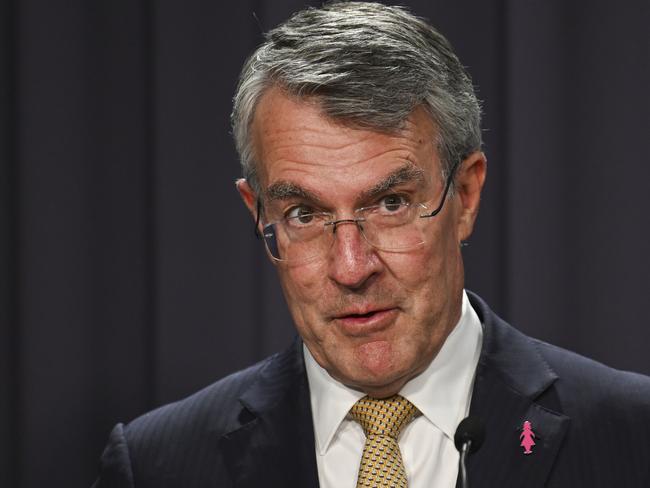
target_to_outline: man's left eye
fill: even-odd
[[[400,195],[393,194],[382,197],[379,202],[379,206],[382,210],[386,210],[390,212],[394,212],[398,211],[408,205],[408,203],[404,197]]]

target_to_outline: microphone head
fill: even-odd
[[[455,446],[460,452],[464,444],[470,441],[469,454],[476,452],[481,446],[485,437],[485,427],[481,419],[475,416],[468,416],[459,423],[454,438]]]

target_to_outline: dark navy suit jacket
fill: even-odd
[[[479,297],[470,294],[470,299],[484,326],[484,341],[477,371],[470,412],[482,418],[486,426],[486,437],[483,447],[468,459],[469,482],[473,488],[560,488],[646,488],[650,487],[650,378],[609,368],[596,362],[525,336],[497,317]],[[108,445],[102,456],[102,467],[95,488],[318,487],[309,393],[300,340],[292,348],[245,370],[225,378],[188,398],[148,413],[125,426],[118,424],[111,433]],[[532,454],[525,455],[520,443],[523,421],[529,421],[536,436]]]

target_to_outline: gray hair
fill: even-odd
[[[353,127],[391,133],[398,131],[415,108],[422,105],[431,116],[439,131],[436,142],[443,167],[443,175],[448,175],[454,165],[481,147],[480,108],[470,78],[454,53],[448,41],[427,22],[409,13],[405,8],[366,2],[336,2],[317,8],[310,7],[295,14],[285,22],[266,34],[266,40],[248,59],[244,65],[234,99],[234,106],[231,118],[234,137],[245,177],[258,196],[260,190],[256,167],[255,154],[250,132],[258,101],[270,87],[280,87],[289,95],[305,98],[316,98],[324,114],[332,119]]]

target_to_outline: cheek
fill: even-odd
[[[441,257],[439,250],[429,247],[412,252],[403,254],[393,254],[385,257],[386,267],[393,276],[395,280],[403,290],[413,294],[419,294],[423,292],[423,289],[429,289],[439,282],[444,274],[444,261]]]
[[[397,292],[405,298],[405,311],[410,320],[411,328],[427,335],[431,334],[431,327],[435,328],[444,315],[448,305],[449,297],[454,295],[459,285],[458,277],[459,269],[457,265],[459,257],[459,248],[453,244],[453,236],[446,236],[440,235],[441,238],[415,252],[404,254],[395,254],[387,257],[386,262],[399,288]],[[420,340],[413,337],[414,341]]]
[[[440,224],[432,233],[430,242],[413,255],[413,261],[410,266],[410,272],[413,277],[413,286],[424,286],[429,289],[442,290],[446,288],[451,284],[450,280],[454,280],[457,272],[457,263],[460,256],[460,249],[456,237],[455,229],[451,222],[452,212],[440,215],[441,220],[436,223]]]
[[[309,316],[316,312],[319,301],[323,295],[323,284],[324,271],[317,264],[278,268],[279,277],[285,296],[287,303],[295,321],[300,324]]]

